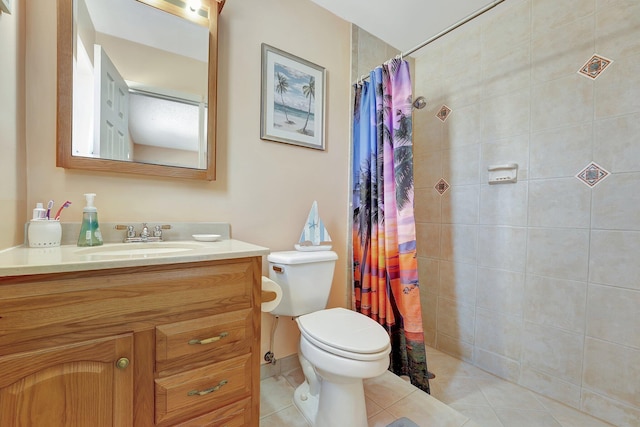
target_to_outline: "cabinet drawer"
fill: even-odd
[[[181,367],[201,361],[214,362],[250,352],[252,329],[252,309],[237,311],[164,325],[156,327],[156,368],[158,372],[170,368]]]
[[[225,361],[155,380],[155,395],[156,399],[155,416],[156,423],[165,425],[168,421],[180,419],[189,414],[200,414],[214,410],[250,395],[251,391],[251,355],[249,354]]]
[[[251,425],[251,398],[246,398],[239,402],[232,404],[190,420],[176,425],[176,427],[242,427]]]

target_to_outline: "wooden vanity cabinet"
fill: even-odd
[[[260,305],[261,256],[225,260],[0,278],[0,426],[159,426],[259,426]]]

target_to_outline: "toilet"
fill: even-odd
[[[276,316],[291,316],[295,318],[301,334],[298,353],[305,380],[294,392],[294,403],[313,427],[342,426],[367,427],[367,419],[363,383],[363,379],[376,377],[384,373],[389,365],[390,341],[387,333],[382,326],[365,315],[342,308],[326,309],[332,281],[337,254],[331,250],[305,252],[301,251],[274,252],[268,255],[269,278],[278,284],[282,290],[282,300],[270,313]]]

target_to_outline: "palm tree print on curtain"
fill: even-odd
[[[369,81],[355,86],[355,96],[353,139],[354,143],[353,162],[353,225],[354,299],[356,310],[379,322],[389,333],[392,346],[390,370],[398,375],[408,375],[415,386],[429,393],[428,375],[423,333],[416,253],[415,223],[413,209],[414,194],[411,104],[411,83],[408,64],[405,60],[395,59],[371,71]]]

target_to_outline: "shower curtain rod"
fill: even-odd
[[[400,59],[417,51],[454,30],[488,11],[492,9],[506,0],[497,0],[478,10],[457,22],[434,36],[426,40],[418,45],[399,55]],[[368,75],[361,77],[360,82],[369,78]]]

